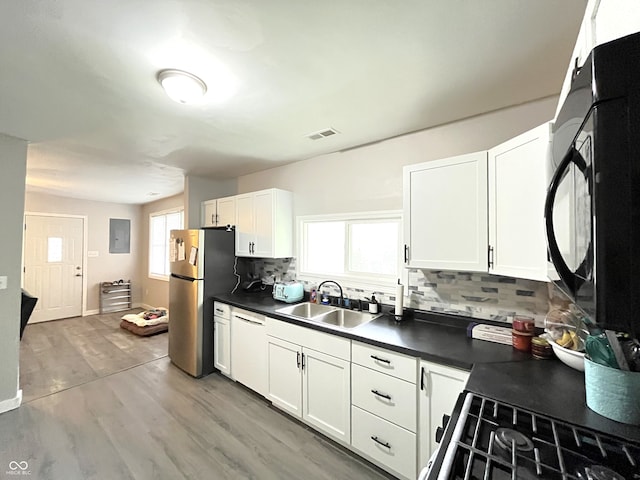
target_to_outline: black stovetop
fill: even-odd
[[[542,479],[587,480],[624,479],[629,480],[640,479],[640,444],[634,443],[555,420],[474,394],[468,393],[449,443],[443,447],[446,451],[438,479]]]

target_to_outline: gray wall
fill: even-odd
[[[26,196],[25,211],[29,213],[51,213],[87,216],[88,230],[87,246],[86,250],[98,252],[98,256],[87,258],[87,309],[88,313],[96,313],[99,308],[99,283],[103,281],[110,281],[122,279],[132,281],[132,294],[134,304],[142,301],[139,264],[141,239],[140,235],[142,206],[138,205],[111,203],[82,200],[45,194],[28,192]],[[131,219],[131,249],[129,254],[109,254],[109,218]]]
[[[216,180],[191,176],[186,176],[184,193],[185,203],[185,228],[200,228],[201,224],[201,202],[204,201],[237,194],[237,183],[236,179],[222,180]]]
[[[2,253],[0,257],[0,275],[8,277],[7,289],[0,291],[0,412],[18,406],[18,359],[21,292],[21,262],[23,223],[23,214],[26,168],[27,142],[0,134],[0,164],[2,171],[0,182],[0,220],[3,230],[0,246]]]
[[[184,194],[179,194],[174,196],[146,204],[142,206],[140,239],[141,237],[140,252],[140,270],[139,275],[141,280],[142,298],[142,304],[151,307],[164,307],[168,308],[169,296],[169,283],[168,281],[149,278],[148,272],[149,258],[149,218],[150,214],[184,206],[185,200]]]
[[[294,215],[305,215],[402,209],[402,166],[491,148],[506,140],[552,119],[558,97],[553,97],[497,111],[441,126],[341,152],[324,155],[264,171],[239,177],[238,182],[238,194],[274,187],[294,192]]]

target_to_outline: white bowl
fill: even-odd
[[[561,346],[554,342],[551,338],[547,336],[547,340],[551,346],[555,354],[559,360],[568,366],[577,370],[585,372],[584,357],[584,352],[574,350],[565,348]]]

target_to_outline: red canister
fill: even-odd
[[[531,344],[533,336],[532,334],[528,334],[519,332],[515,330],[512,330],[512,344],[514,348],[520,351],[527,352],[531,352]]]
[[[524,316],[514,316],[512,324],[513,330],[520,333],[526,334],[533,335],[535,330],[535,322],[533,318]]]

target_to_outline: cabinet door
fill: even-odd
[[[471,154],[404,167],[404,195],[405,241],[408,247],[407,266],[417,268],[448,269],[466,271],[487,271],[487,152],[478,152]]]
[[[234,196],[229,197],[221,198],[217,200],[217,225],[220,226],[235,225],[236,219],[236,197]]]
[[[547,263],[544,215],[547,175],[547,161],[550,145],[550,122],[534,129],[489,150],[489,273],[543,281],[547,281]]]
[[[235,248],[237,256],[251,256],[251,245],[254,241],[254,227],[253,204],[253,198],[252,194],[245,194],[236,197],[236,244]]]
[[[267,344],[266,327],[264,323],[264,317],[234,310],[231,319],[231,363],[234,367],[232,373],[232,378],[263,396],[267,396]]]
[[[295,416],[302,417],[301,361],[302,355],[301,348],[297,345],[278,338],[267,336],[268,350],[268,398],[277,406]]]
[[[418,465],[426,465],[432,453],[438,445],[435,439],[436,429],[441,425],[443,415],[450,415],[452,412],[459,395],[464,389],[469,376],[469,372],[424,361],[421,361],[419,400],[419,427],[418,436],[419,446]]]
[[[351,438],[350,395],[351,379],[350,362],[307,348],[303,348],[303,419],[326,434],[345,443],[350,443]]]
[[[593,14],[593,44],[598,45],[640,31],[640,2],[637,0],[601,0],[595,4],[595,10]]]
[[[214,362],[215,368],[219,369],[224,375],[231,376],[231,349],[230,324],[229,320],[223,319],[218,317],[214,317]]]
[[[273,214],[274,208],[274,193],[271,189],[265,191],[255,192],[253,198],[253,203],[255,244],[253,248],[253,254],[258,257],[274,257],[274,218]]]
[[[216,216],[217,212],[216,208],[216,200],[209,200],[202,203],[201,208],[202,215],[201,224],[202,227],[212,227],[216,226]]]

